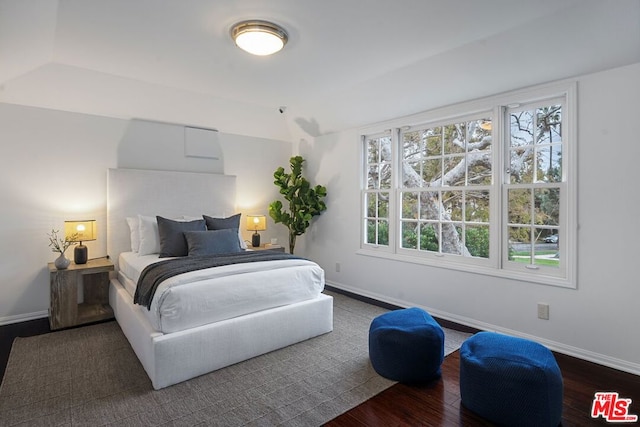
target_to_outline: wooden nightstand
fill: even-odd
[[[53,262],[48,264],[50,275],[50,303],[49,316],[50,328],[54,330],[114,318],[113,311],[109,304],[109,272],[114,270],[114,264],[106,258],[89,260],[86,264],[78,265],[72,262],[66,270],[57,270]],[[84,302],[78,303],[78,288],[82,288],[84,295]]]
[[[263,244],[257,247],[254,247],[250,245],[249,244],[248,249],[259,251],[268,250],[280,252],[285,252],[285,248],[282,246],[278,246],[280,245],[272,246],[267,244]]]

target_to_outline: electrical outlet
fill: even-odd
[[[336,262],[335,267],[335,271],[339,273],[341,270],[341,264],[338,262]]]
[[[538,318],[541,319],[545,320],[549,320],[549,304],[543,303],[538,303],[537,310],[538,308]]]

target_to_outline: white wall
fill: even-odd
[[[579,169],[578,212],[579,220],[578,243],[578,289],[574,290],[517,281],[359,255],[360,169],[359,135],[356,129],[316,138],[314,142],[300,147],[301,154],[310,160],[309,170],[313,171],[313,181],[328,186],[328,210],[318,219],[306,236],[305,255],[319,262],[325,270],[328,284],[404,306],[420,306],[439,316],[484,329],[507,332],[535,339],[559,351],[631,372],[640,374],[640,341],[635,330],[640,321],[640,288],[636,272],[636,262],[640,232],[637,162],[640,157],[640,143],[638,137],[638,114],[640,110],[640,63],[634,65],[578,78],[578,157]],[[550,320],[537,320],[537,302],[550,303]],[[342,265],[339,273],[334,266],[338,261]]]
[[[0,324],[46,316],[49,303],[49,282],[47,264],[57,257],[49,248],[47,234],[53,228],[62,229],[64,220],[92,217],[98,221],[98,240],[87,243],[90,257],[106,256],[106,172],[108,168],[120,167],[121,153],[131,151],[122,147],[130,144],[131,121],[0,103],[0,252]],[[220,138],[224,161],[224,173],[237,176],[237,209],[246,214],[258,213],[267,214],[267,204],[279,196],[271,175],[277,167],[286,165],[291,154],[291,144],[287,142],[221,133]],[[147,152],[149,169],[159,164],[167,166],[177,165],[174,170],[203,170],[202,159],[187,159],[175,153],[182,152],[181,132],[176,132],[176,125],[154,124],[148,121],[143,128],[136,127],[136,135],[145,142],[139,146],[148,148],[158,139],[158,131],[163,129],[176,137],[177,150],[172,148],[172,142],[164,137],[157,145],[162,148]],[[261,233],[266,242],[271,236],[286,240],[286,229],[269,222],[267,231]],[[243,230],[244,237],[250,239],[250,232]],[[69,249],[66,256],[72,257],[73,251]],[[139,157],[140,168],[145,166]]]

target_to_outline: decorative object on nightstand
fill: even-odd
[[[66,238],[58,238],[58,230],[52,229],[51,234],[48,234],[49,238],[49,247],[51,247],[52,251],[60,254],[53,264],[55,265],[56,269],[62,270],[68,268],[70,261],[65,255],[65,251],[69,248],[68,247],[74,244],[74,241]]]
[[[247,230],[255,232],[252,236],[252,245],[254,248],[260,246],[260,235],[258,231],[266,231],[266,215],[247,215]]]
[[[97,236],[96,220],[83,220],[81,221],[65,221],[65,238],[73,242],[80,242],[74,249],[74,262],[77,264],[86,264],[88,260],[88,248],[81,243],[84,241],[91,241],[96,240]]]
[[[50,299],[49,320],[51,329],[55,330],[113,318],[113,311],[109,304],[109,272],[114,271],[114,265],[107,258],[91,259],[85,264],[71,264],[67,269],[61,270],[57,269],[53,263],[49,263],[50,283]],[[81,287],[84,298],[82,302],[78,302],[78,291]]]

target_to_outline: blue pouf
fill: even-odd
[[[467,339],[460,348],[460,388],[462,403],[468,409],[500,426],[558,426],[561,421],[563,398],[563,383],[561,373],[553,354],[541,344],[528,340],[490,332],[480,332]]]
[[[438,323],[425,311],[419,308],[409,308],[392,311],[379,316],[372,321],[369,331],[369,355],[373,367],[378,374],[392,380],[407,383],[419,383],[428,381],[440,376],[441,372],[440,368],[444,357],[444,332]]]

